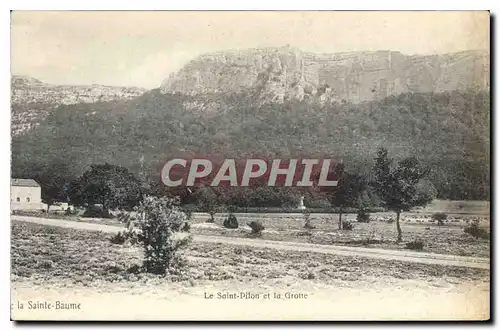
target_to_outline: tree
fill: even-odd
[[[142,188],[141,183],[134,174],[130,173],[126,168],[106,163],[107,164],[92,165],[90,170],[86,171],[82,176],[72,183],[70,193],[70,198],[72,203],[90,208],[96,204],[102,204],[102,210],[104,215],[109,215],[109,209],[120,207],[119,208],[129,209],[137,205],[142,199]]]
[[[68,195],[68,189],[70,184],[74,178],[70,171],[69,165],[63,162],[54,162],[54,163],[44,167],[36,172],[33,177],[41,186],[41,193],[42,201],[47,204],[47,213],[51,206],[57,201],[62,201],[67,202],[69,198]]]
[[[144,257],[143,266],[147,272],[158,274],[164,274],[174,267],[180,267],[181,262],[179,254],[179,250],[187,245],[191,240],[191,236],[179,236],[185,226],[187,221],[187,217],[180,207],[178,199],[173,199],[165,197],[160,198],[152,197],[146,197],[140,204],[138,208],[139,227],[141,231],[140,236],[144,251]]]
[[[38,177],[37,181],[41,187],[41,192],[42,200],[47,206],[47,212],[49,212],[50,207],[57,201],[62,201],[66,202],[68,198],[66,191],[68,186],[64,179],[56,175],[54,179],[47,175],[47,177],[43,176],[44,177]]]
[[[346,172],[343,165],[339,165],[337,170],[338,174],[338,181],[337,186],[333,188],[333,190],[329,196],[329,199],[332,206],[337,207],[337,211],[339,215],[339,221],[338,226],[339,230],[342,229],[342,216],[344,213],[346,208],[357,206],[359,201],[358,201],[366,187],[366,182],[364,177]]]
[[[197,199],[197,203],[201,211],[207,212],[210,216],[209,222],[213,223],[215,221],[214,217],[218,210],[220,205],[219,198],[217,194],[212,189],[205,187],[201,187],[196,193]]]
[[[446,214],[442,212],[440,212],[433,214],[432,217],[433,220],[437,221],[438,226],[444,225],[444,222],[447,218],[447,214]]]
[[[415,157],[408,157],[399,162],[396,167],[392,167],[392,161],[388,156],[388,151],[382,148],[378,150],[373,169],[374,173],[374,179],[372,184],[376,192],[382,201],[382,204],[390,210],[396,212],[397,242],[402,241],[402,232],[400,224],[400,216],[403,211],[408,211],[412,208],[418,206],[424,206],[432,201],[434,197],[429,190],[419,185],[425,176],[429,173],[429,169],[421,166]]]

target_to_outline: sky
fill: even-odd
[[[333,53],[351,51],[389,50],[398,51],[408,55],[417,54],[438,54],[468,50],[489,50],[489,12],[396,12],[318,12],[278,11],[242,12],[156,11],[129,12],[79,11],[58,12],[42,11],[13,11],[11,15],[11,73],[30,76],[47,83],[81,85],[96,84],[153,88],[159,87],[162,81],[199,54],[228,49],[280,46],[291,45],[306,51]]]

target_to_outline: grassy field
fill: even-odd
[[[165,277],[137,272],[143,255],[140,247],[114,244],[109,241],[111,234],[70,229],[14,221],[11,226],[11,298],[13,306],[11,316],[15,320],[59,320],[63,319],[92,320],[248,320],[277,319],[292,320],[313,318],[330,320],[483,319],[489,319],[490,270],[369,259],[304,252],[294,252],[215,244],[191,243],[183,253],[187,263],[183,269]],[[17,309],[17,303],[31,301],[38,302],[72,301],[82,306],[76,311]],[[259,297],[249,300],[206,300],[207,293],[215,294],[250,293]],[[307,299],[285,299],[290,294],[307,296]],[[281,295],[281,299],[272,298],[276,293]],[[266,293],[272,296],[266,300]]]
[[[207,223],[208,215],[196,214],[191,221],[191,233],[202,235],[212,235],[232,237],[248,237],[251,231],[247,224],[256,219],[265,226],[261,239],[332,245],[358,246],[387,249],[395,249],[402,250],[406,249],[406,243],[413,241],[422,241],[424,246],[422,251],[443,254],[484,257],[490,257],[490,238],[475,238],[465,233],[463,228],[468,225],[467,221],[474,218],[473,216],[465,217],[450,217],[444,225],[439,226],[434,222],[422,222],[418,219],[409,218],[407,214],[403,214],[401,225],[403,233],[403,242],[396,244],[396,224],[380,220],[367,223],[359,223],[354,220],[355,215],[345,215],[343,219],[349,219],[355,227],[352,231],[338,230],[338,216],[329,214],[311,215],[310,219],[314,229],[308,230],[304,229],[305,220],[304,215],[298,214],[242,214],[238,214],[239,229],[227,229],[222,226],[225,216],[224,214],[216,214],[215,223]],[[59,215],[58,218],[80,222],[86,222],[119,226],[125,226],[116,219],[93,219]],[[30,216],[47,217],[54,217],[45,213],[37,214],[29,213]],[[481,222],[481,227],[489,230],[489,220]],[[378,213],[371,217],[381,217]]]
[[[415,211],[423,213],[429,213],[442,212],[450,214],[476,214],[480,215],[485,214],[489,214],[490,210],[490,201],[471,201],[473,200],[466,201],[444,200],[435,200],[424,208],[417,208],[413,210]]]
[[[316,229],[308,230],[304,229],[304,219],[300,217],[296,218],[289,217],[278,220],[270,218],[259,218],[266,229],[262,234],[262,239],[336,245],[357,246],[391,249],[406,249],[406,243],[416,240],[422,241],[424,245],[423,251],[435,253],[466,256],[489,257],[490,253],[490,239],[475,238],[463,232],[465,224],[458,225],[453,223],[440,226],[433,224],[402,224],[403,242],[396,244],[396,226],[385,222],[353,223],[354,229],[350,231],[337,229],[337,220],[333,218],[316,219],[311,222]],[[239,219],[240,229],[227,229],[222,226],[223,222],[223,217],[216,217],[215,223],[197,222],[192,225],[191,232],[197,234],[239,237],[248,237],[251,231],[247,224],[251,219]]]
[[[259,279],[273,279],[287,276],[292,278],[327,283],[333,280],[355,281],[368,277],[393,277],[403,279],[431,280],[436,278],[447,277],[473,280],[488,279],[490,271],[464,268],[427,265],[392,261],[373,260],[353,257],[333,256],[304,252],[292,252],[246,248],[228,245],[192,243],[185,252],[188,264],[182,273],[167,276],[169,280],[189,282],[233,280],[244,281]],[[112,244],[109,240],[110,234],[44,226],[20,222],[14,222],[12,226],[11,255],[11,272],[14,280],[29,280],[42,283],[70,280],[75,284],[95,286],[102,282],[132,281],[147,284],[153,284],[166,281],[158,276],[138,273],[141,257],[141,249],[137,247]]]

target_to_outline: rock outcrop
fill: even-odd
[[[468,51],[450,54],[422,56],[410,56],[392,51],[353,52],[330,54],[319,54],[306,52],[290,47],[249,49],[210,53],[197,57],[176,73],[171,75],[161,85],[161,93],[170,94],[180,93],[190,95],[239,92],[251,90],[258,94],[262,102],[282,102],[287,99],[296,99],[301,100],[312,97],[321,100],[332,100],[358,103],[407,92],[439,92],[470,89],[489,89],[489,53],[479,51]]]
[[[59,85],[46,84],[34,78],[26,76],[18,76],[14,75],[11,79],[11,106],[12,110],[11,125],[11,131],[12,135],[18,135],[34,128],[49,114],[51,110],[60,105],[67,105],[81,103],[89,103],[131,99],[143,94],[146,90],[141,88],[131,87],[122,87],[95,85],[85,86]]]
[[[23,76],[13,76],[11,80],[12,104],[23,104],[46,103],[58,105],[65,104],[88,103],[130,99],[143,94],[146,90],[141,88],[133,87],[123,87],[96,85],[83,86],[63,85],[53,85],[44,83],[31,77]]]

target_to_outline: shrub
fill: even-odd
[[[190,232],[190,226],[188,222],[185,222],[183,227],[181,229],[182,232]]]
[[[77,213],[75,209],[72,209],[68,207],[68,209],[67,207],[64,213],[67,216],[77,215],[75,214]]]
[[[46,259],[39,262],[38,263],[38,267],[45,269],[50,269],[54,268],[54,262],[52,260],[48,260]]]
[[[134,229],[130,230],[127,229],[119,232],[113,236],[111,237],[110,241],[114,244],[122,245],[126,243],[130,243],[132,245],[136,245],[140,243],[141,241],[141,236],[137,231],[133,230]]]
[[[122,245],[123,244],[126,242],[126,238],[125,231],[121,231],[115,234],[115,235],[111,237],[110,241],[114,244]]]
[[[125,226],[128,230],[132,230],[137,220],[135,216],[131,213],[130,212],[120,211],[116,217],[121,223],[125,224]]]
[[[306,229],[315,229],[316,227],[312,225],[310,219],[306,220],[304,227]]]
[[[92,206],[87,208],[86,208],[83,214],[82,213],[82,217],[89,218],[113,218],[113,217],[109,212],[108,210],[103,210],[99,208]]]
[[[146,197],[141,203],[138,209],[138,214],[143,216],[139,221],[141,232],[141,240],[144,252],[144,258],[143,265],[146,271],[157,274],[166,274],[171,267],[176,267],[180,259],[179,253],[180,249],[186,246],[191,240],[191,236],[176,236],[176,233],[181,232],[181,228],[185,225],[187,218],[185,214],[181,209],[177,200],[165,197],[160,198],[152,197]]]
[[[254,235],[261,235],[263,230],[265,229],[263,225],[258,221],[253,221],[247,224],[251,228],[252,232],[250,232]]]
[[[416,240],[406,243],[406,247],[407,249],[416,250],[423,250],[424,245],[423,241],[419,240]]]
[[[350,221],[344,221],[346,220],[342,221],[342,229],[345,230],[349,230],[349,231],[353,230],[354,226],[353,225]]]
[[[299,276],[303,279],[312,280],[316,278],[315,274],[312,272],[302,272],[304,273],[300,273]]]
[[[314,227],[311,223],[311,220],[310,215],[311,217],[311,212],[307,209],[303,211],[304,218],[305,220],[304,228],[307,229],[315,229],[315,225]]]
[[[464,231],[465,233],[470,235],[477,239],[479,238],[483,239],[487,239],[490,237],[489,236],[488,232],[484,229],[479,227],[479,226],[478,222],[474,222],[464,228]]]
[[[438,222],[438,226],[444,225],[444,220],[448,219],[447,218],[447,214],[446,214],[442,212],[439,212],[432,215],[432,220],[434,220]]]
[[[370,214],[363,208],[359,209],[359,210],[356,218],[357,222],[364,223],[368,223],[370,220]]]
[[[239,226],[236,216],[232,213],[230,213],[228,217],[224,220],[223,225],[226,228],[233,229],[237,229]]]

